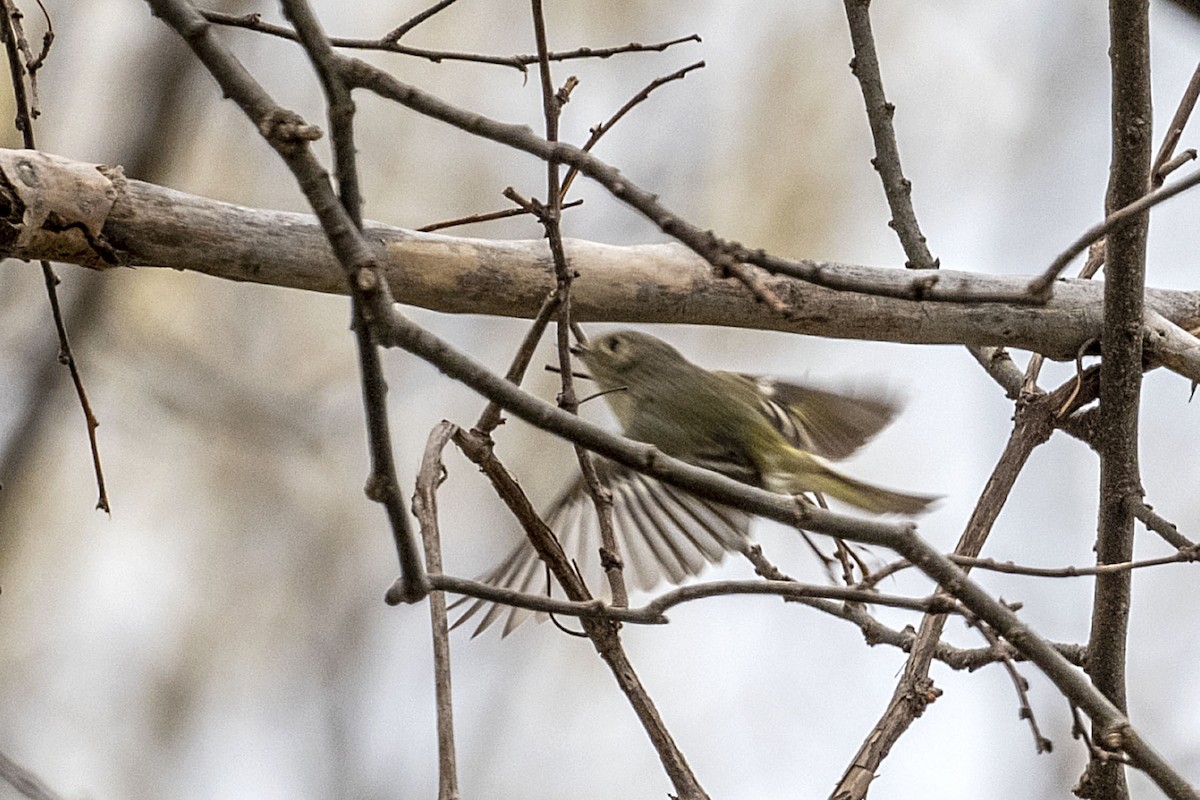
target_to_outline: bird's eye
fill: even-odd
[[[620,349],[620,340],[614,337],[607,340],[606,341],[607,348],[610,352],[615,353]]]

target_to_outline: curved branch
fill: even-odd
[[[432,589],[452,592],[497,603],[563,616],[600,618],[636,624],[655,625],[668,623],[667,611],[684,603],[702,599],[735,595],[772,595],[787,599],[804,599],[819,598],[857,604],[866,604],[934,613],[964,613],[962,606],[949,598],[935,596],[918,598],[881,594],[868,590],[773,580],[718,580],[678,587],[668,591],[640,607],[616,606],[597,599],[574,601],[527,593],[444,574],[430,574]],[[395,585],[388,592],[389,601],[395,599],[399,591]]]

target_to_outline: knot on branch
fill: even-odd
[[[926,708],[935,701],[943,694],[942,690],[934,685],[932,679],[926,677],[915,682],[907,695],[914,717],[922,716]]]
[[[364,487],[364,492],[369,499],[377,503],[386,504],[390,498],[394,496],[397,492],[395,484],[379,473],[372,473],[368,479]]]
[[[599,551],[601,567],[606,571],[617,569],[623,569],[624,563],[620,556],[607,548],[601,547]]]
[[[319,140],[324,134],[318,126],[308,124],[298,113],[284,109],[276,109],[258,122],[259,132],[276,150],[286,155],[292,155],[301,151],[309,142]]]
[[[421,579],[408,579],[402,576],[391,585],[385,593],[385,603],[390,606],[396,606],[402,604],[414,604],[425,599],[432,590],[432,586],[426,577],[422,574]]]

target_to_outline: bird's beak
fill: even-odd
[[[590,349],[585,345],[576,343],[577,344],[569,348],[570,353],[578,357],[584,356]]]

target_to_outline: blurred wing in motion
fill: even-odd
[[[595,457],[597,470],[612,492],[614,528],[624,565],[625,582],[632,588],[650,590],[665,579],[674,585],[700,572],[707,564],[720,562],[726,553],[744,548],[752,515],[709,501],[612,462]],[[590,590],[606,597],[608,584],[599,561],[600,533],[594,507],[581,475],[558,496],[544,518],[558,538],[567,556],[575,561]],[[529,540],[524,537],[496,569],[478,579],[482,582],[527,593],[546,593],[547,571]],[[450,607],[470,604],[454,624],[456,628],[481,611],[485,613],[472,636],[477,636],[507,614],[502,635],[506,636],[532,615],[544,621],[543,613],[463,597]]]
[[[763,376],[740,375],[756,385],[762,397],[761,411],[792,446],[830,460],[842,460],[852,455],[892,421],[900,409],[900,403],[879,390],[862,394],[837,392],[798,385]],[[876,560],[868,547],[835,539],[838,548],[832,556],[825,553],[807,533],[801,531],[804,541],[821,562],[831,583],[840,583],[834,568],[840,564],[843,575],[852,574],[855,564],[864,576],[871,572],[864,559]]]
[[[892,421],[899,409],[898,404],[886,398],[859,396],[805,387],[764,377],[741,375],[757,386],[762,396],[761,411],[794,447],[828,459],[841,460],[849,457]]]
[[[596,458],[597,470],[612,492],[614,526],[624,564],[626,581],[632,587],[648,591],[665,579],[674,585],[700,572],[706,564],[719,562],[726,552],[743,550],[752,516],[691,494],[604,459]],[[761,377],[728,373],[739,380],[752,382],[761,393],[761,411],[795,448],[837,461],[850,456],[895,418],[899,405],[881,396],[859,396],[806,387]],[[592,591],[606,596],[608,584],[599,562],[600,534],[594,508],[580,476],[553,502],[545,518]],[[524,538],[496,569],[478,580],[525,593],[546,593],[548,573],[529,541]],[[506,636],[532,615],[544,621],[546,614],[463,597],[451,607],[467,606],[456,627],[483,611],[475,636],[506,616],[503,632]],[[735,454],[722,452],[692,462],[752,485],[762,485],[753,465],[740,463]]]

